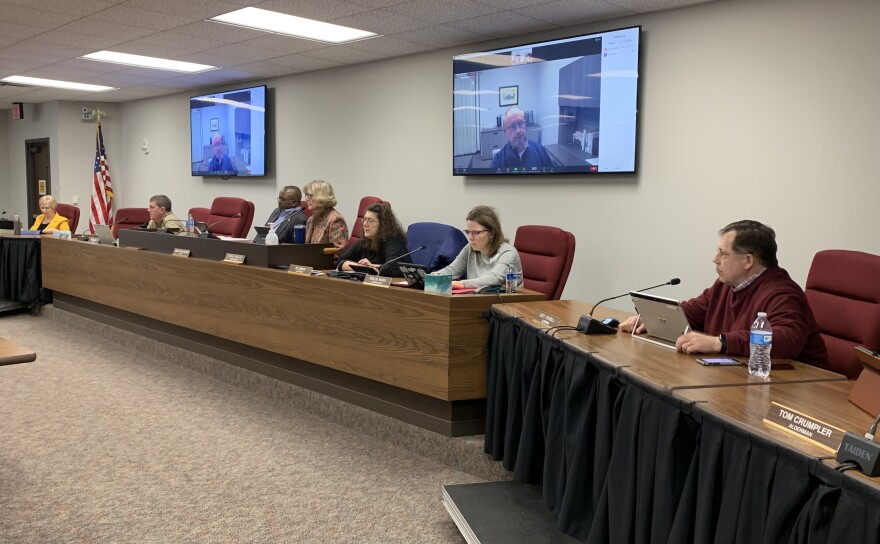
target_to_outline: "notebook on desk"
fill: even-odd
[[[633,338],[666,348],[675,350],[675,343],[678,338],[690,330],[687,319],[679,301],[642,292],[630,292],[636,311],[647,331],[642,334],[636,334],[634,328]]]

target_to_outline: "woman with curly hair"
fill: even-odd
[[[374,203],[367,208],[363,221],[364,237],[345,249],[339,258],[339,270],[352,271],[351,264],[370,267],[378,274],[389,276],[402,276],[396,261],[390,266],[383,268],[383,264],[402,256],[407,253],[406,234],[390,207],[382,203]]]

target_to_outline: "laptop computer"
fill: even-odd
[[[632,333],[634,338],[670,349],[675,349],[675,343],[678,338],[690,330],[689,324],[679,301],[642,292],[632,291],[630,294],[637,312],[647,331],[643,334]]]
[[[270,230],[270,226],[254,226],[254,228],[257,233],[253,240],[253,243],[264,244],[266,237]]]
[[[115,237],[113,236],[112,229],[109,225],[97,224],[93,226],[94,228],[100,244],[112,245],[115,244]]]
[[[424,290],[425,286],[424,281],[425,276],[429,274],[429,270],[426,266],[413,263],[399,263],[398,266],[409,287]]]

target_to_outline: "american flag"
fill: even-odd
[[[113,194],[109,169],[106,156],[100,122],[97,123],[96,150],[93,175],[93,182],[89,222],[89,231],[94,234],[94,224],[110,224],[111,218]]]

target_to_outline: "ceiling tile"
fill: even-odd
[[[303,54],[298,54],[272,59],[270,63],[282,66],[288,66],[299,71],[316,70],[325,69],[340,66],[340,63],[326,59],[320,59],[307,56]]]
[[[374,9],[378,8],[382,8],[402,3],[406,0],[353,0],[357,3]]]
[[[402,15],[383,10],[374,10],[354,15],[335,19],[331,23],[347,26],[380,34],[387,35],[432,26],[432,23],[415,19]]]
[[[434,27],[396,34],[395,33],[394,37],[405,40],[432,46],[436,48],[441,48],[456,45],[461,45],[485,40],[488,36],[479,34],[469,31],[445,25],[438,25]]]
[[[385,57],[390,57],[408,55],[433,50],[433,47],[399,39],[391,36],[383,36],[381,37],[354,42],[348,45],[351,49],[374,54]]]
[[[495,37],[506,37],[558,28],[556,24],[538,20],[524,15],[510,12],[500,12],[490,16],[483,16],[449,23],[450,26]]]
[[[227,45],[225,43],[193,36],[186,33],[175,30],[169,30],[150,35],[127,43],[125,44],[126,52],[135,52],[137,48],[142,46],[146,48],[153,46],[157,46],[171,49],[175,52],[171,58],[175,59],[182,55],[211,49]]]
[[[542,5],[517,9],[515,12],[532,18],[549,22],[562,26],[568,26],[620,16],[630,15],[634,12],[610,4],[590,2],[583,0],[556,0]]]
[[[20,24],[43,29],[51,29],[77,19],[78,16],[64,13],[41,10],[23,6],[11,5],[4,5],[2,11],[2,19],[4,23],[16,24]]]
[[[333,46],[306,52],[304,56],[323,60],[327,60],[342,64],[350,64],[373,61],[381,58],[379,55],[353,49],[343,45],[338,46]]]
[[[82,34],[91,36],[111,38],[115,39],[122,43],[148,35],[155,33],[157,30],[147,28],[118,23],[109,24],[105,21],[101,21],[90,19],[82,19],[67,24],[58,28],[58,31]]]
[[[275,34],[263,33],[260,37],[244,42],[246,45],[275,52],[279,54],[289,54],[307,51],[327,47],[326,43]]]
[[[232,44],[213,49],[211,53],[218,55],[249,62],[264,60],[282,55],[281,53],[264,49],[252,47],[244,44]]]
[[[225,43],[236,43],[265,36],[265,32],[229,25],[208,21],[200,21],[175,28],[176,32],[186,33],[195,37],[214,40]]]
[[[41,65],[49,64],[74,57],[83,54],[82,49],[73,49],[65,47],[33,41],[28,41],[4,48],[0,52],[0,58],[21,60],[35,62]]]
[[[374,9],[362,4],[340,0],[269,0],[261,3],[256,7],[276,12],[328,22],[334,19],[365,12]]]
[[[57,0],[3,0],[0,4],[13,5],[27,7],[33,9],[66,14],[79,16],[80,17],[105,9],[114,5],[126,2],[128,0],[65,0],[61,1]]]
[[[161,82],[160,85],[185,89],[194,89],[205,86],[214,85],[223,85],[232,82],[251,81],[257,78],[250,72],[238,70],[224,70],[185,75]]]
[[[399,4],[385,8],[386,11],[433,23],[444,23],[481,16],[495,14],[499,11],[496,8],[468,0],[448,0],[444,2],[438,2],[434,0],[414,0],[406,3]]]
[[[0,36],[7,38],[27,39],[46,32],[46,28],[41,28],[24,24],[8,22],[3,16],[3,20],[0,20]]]
[[[158,30],[166,30],[198,21],[199,17],[188,17],[170,14],[162,14],[152,11],[130,7],[126,5],[118,5],[97,13],[92,18],[98,25],[98,21],[123,24]]]
[[[480,3],[495,7],[499,10],[511,10],[524,7],[539,6],[548,2],[545,0],[534,1],[526,0],[474,0]]]
[[[108,85],[107,83],[101,83],[93,80],[109,72],[98,70],[91,70],[81,64],[70,61],[63,62],[37,68],[20,75],[24,75],[51,79]],[[80,61],[80,63],[84,63],[88,61]],[[115,65],[117,71],[119,66]],[[98,63],[88,63],[91,64],[100,64]]]
[[[246,63],[234,66],[235,70],[252,74],[256,77],[265,78],[280,77],[303,71],[286,66],[279,65],[264,61],[262,62]]]
[[[641,12],[641,13],[672,9],[711,2],[713,0],[604,0],[607,4],[612,4],[633,12]]]
[[[240,9],[241,5],[223,0],[187,0],[183,3],[179,0],[130,0],[125,3],[126,7],[195,19],[205,19]]]
[[[108,37],[96,36],[72,32],[67,30],[55,29],[46,32],[34,39],[27,42],[34,41],[86,50],[88,52],[93,52],[109,48],[119,43],[119,39]]]

